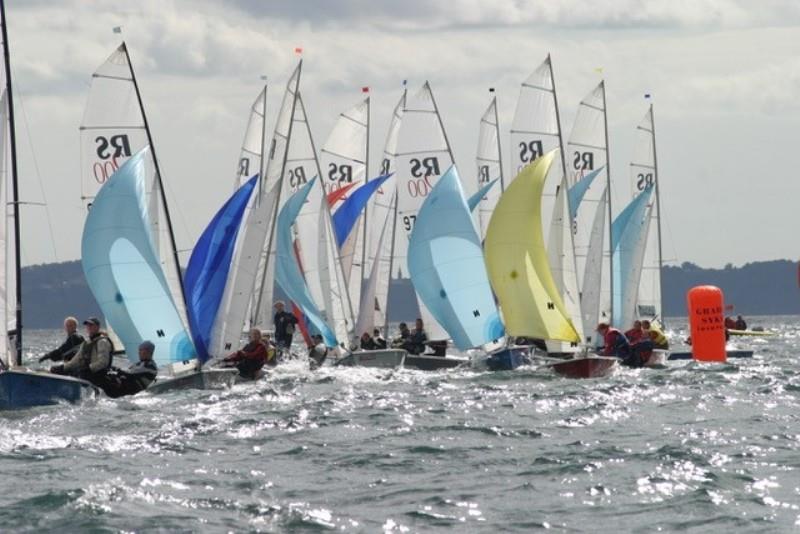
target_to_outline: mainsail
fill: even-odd
[[[395,158],[397,186],[397,202],[394,221],[395,230],[392,242],[392,277],[408,277],[407,257],[408,241],[415,225],[420,207],[435,185],[440,175],[454,163],[449,143],[429,84],[426,82],[418,93],[406,101],[401,128],[398,135],[397,154]],[[421,317],[424,321],[429,339],[438,340],[448,339],[446,331],[435,319],[423,302],[418,299]]]
[[[0,360],[7,365],[14,365],[13,345],[6,333],[16,330],[15,308],[16,304],[15,285],[15,271],[12,253],[13,239],[13,210],[11,177],[7,167],[8,133],[9,129],[7,92],[4,90],[0,99],[0,204],[4,207],[0,219],[0,327],[6,329],[0,333]]]
[[[193,345],[185,329],[170,291],[152,242],[146,195],[145,148],[127,160],[98,192],[87,217],[83,232],[81,252],[83,270],[89,286],[102,311],[126,347],[136,347],[146,338],[156,345],[154,357],[160,365],[196,358]]]
[[[236,170],[233,191],[237,190],[241,187],[254,175],[262,173],[263,156],[265,139],[267,86],[265,85],[251,106],[240,154]]]
[[[550,270],[544,243],[541,214],[542,195],[548,171],[557,153],[554,149],[524,168],[509,185],[500,200],[491,219],[484,244],[487,269],[490,281],[500,304],[503,320],[508,334],[550,340],[558,340],[576,343],[581,339],[567,311]]]
[[[443,326],[458,349],[465,350],[485,344],[502,337],[504,333],[486,271],[480,237],[476,231],[455,166],[451,166],[438,181],[420,208],[415,226],[410,238],[408,253],[409,273],[417,293],[437,322]]]
[[[651,217],[642,264],[641,278],[634,312],[637,318],[658,318],[663,321],[661,294],[661,275],[662,257],[660,187],[658,176],[653,109],[651,104],[642,121],[637,128],[637,137],[634,156],[630,165],[633,195],[639,194],[649,186],[653,186],[653,193],[649,212]]]
[[[491,215],[504,189],[502,161],[500,146],[500,132],[496,97],[494,97],[480,120],[479,135],[476,160],[477,168],[477,182],[478,192],[482,193],[479,197],[477,216],[481,239],[485,235]],[[500,180],[500,187],[492,187],[493,182]]]

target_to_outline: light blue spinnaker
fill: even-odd
[[[214,325],[217,321],[220,306],[226,286],[239,230],[251,195],[258,181],[259,176],[255,175],[241,186],[228,200],[215,215],[199,239],[192,252],[184,277],[184,285],[187,303],[186,309],[193,341],[200,361],[205,363],[212,355],[208,353]]]
[[[444,327],[458,349],[464,350],[482,345],[504,336],[504,328],[500,319],[486,271],[480,238],[475,228],[455,167],[451,166],[438,181],[420,208],[409,242],[408,255],[408,265],[411,279],[418,294],[433,316]]]
[[[604,168],[606,166],[601,166],[601,167],[592,171],[584,176],[569,188],[568,193],[568,202],[570,213],[570,220],[574,221],[576,219],[579,207],[583,198],[594,180]]]
[[[299,307],[314,330],[322,335],[327,347],[337,347],[337,341],[334,332],[326,322],[314,301],[297,262],[293,245],[292,227],[309,194],[311,189],[317,181],[316,177],[296,192],[288,199],[278,215],[276,230],[276,254],[275,281],[291,301]]]
[[[385,181],[391,177],[393,172],[376,178],[363,184],[350,195],[335,212],[332,217],[334,231],[336,238],[337,247],[340,249],[348,238],[352,230],[362,213],[370,198]]]
[[[154,247],[148,214],[145,178],[145,147],[124,163],[102,187],[95,198],[86,220],[82,237],[82,267],[89,286],[103,313],[129,352],[134,351],[143,340],[148,339],[156,345],[154,359],[161,365],[195,358],[195,351],[176,308]]]
[[[493,186],[500,180],[497,178],[485,185],[469,198],[468,203],[468,207],[470,212],[474,211],[475,209]]]
[[[613,287],[613,322],[614,326],[625,329],[629,328],[634,319],[634,312],[640,280],[643,260],[650,220],[650,199],[653,187],[649,186],[640,193],[623,209],[612,223]]]

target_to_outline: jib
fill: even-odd
[[[353,176],[353,170],[351,165],[338,165],[335,163],[330,163],[329,166],[328,177],[330,181],[337,182],[352,182]]]
[[[128,135],[124,134],[120,135],[115,135],[108,138],[99,135],[95,140],[97,144],[96,153],[100,159],[105,160],[112,158],[127,157],[131,156],[130,144]]]
[[[421,159],[414,158],[410,160],[411,167],[410,171],[413,176],[418,178],[423,176],[427,177],[432,175],[437,176],[441,174],[439,167],[438,158],[434,157],[428,157]]]

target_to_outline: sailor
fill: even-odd
[[[399,336],[392,340],[392,346],[396,348],[402,347],[407,342],[411,335],[411,333],[406,323],[402,321],[399,325]]]
[[[736,329],[736,321],[733,317],[727,316],[726,315],[724,322],[725,328],[728,329]]]
[[[311,337],[312,341],[309,347],[309,366],[311,370],[315,370],[323,364],[327,357],[328,349],[324,342],[323,336],[319,334],[316,334]]]
[[[630,345],[624,334],[615,328],[610,327],[608,323],[600,322],[595,330],[604,338],[603,356],[615,356],[624,360],[630,355]]]
[[[747,330],[747,324],[746,322],[741,315],[738,315],[736,320],[735,327],[736,330]]]
[[[101,387],[104,382],[105,376],[111,368],[113,349],[113,345],[107,334],[101,330],[101,321],[95,317],[91,317],[84,321],[88,338],[84,340],[74,355],[62,365],[54,366],[50,371],[57,374],[64,374],[78,377],[89,381]]]
[[[139,361],[131,366],[126,370],[114,369],[106,375],[105,380],[101,387],[109,397],[116,398],[135,394],[146,389],[156,379],[158,368],[153,358],[155,346],[150,340],[141,342],[138,348]]]
[[[43,362],[47,360],[58,361],[62,361],[70,359],[77,351],[84,340],[83,336],[77,332],[78,326],[78,320],[71,316],[64,319],[63,326],[67,336],[66,340],[57,348],[40,357],[39,362]]]
[[[378,350],[387,348],[387,341],[381,335],[379,328],[374,328],[373,333],[373,339],[376,345]]]
[[[268,360],[268,351],[262,340],[262,334],[260,329],[256,328],[252,328],[249,333],[249,342],[241,349],[229,355],[223,359],[223,365],[236,367],[242,377],[253,380],[257,378],[262,368]]]
[[[428,340],[428,338],[424,328],[423,322],[421,318],[417,318],[415,324],[415,328],[403,345],[404,349],[411,354],[421,354],[425,349],[425,345]]]
[[[373,338],[368,332],[364,332],[361,337],[359,345],[362,350],[376,350],[379,348],[376,342]]]
[[[275,302],[274,307],[275,311],[274,320],[274,329],[276,346],[280,348],[290,349],[295,328],[295,326],[298,322],[297,318],[292,314],[285,310],[285,303],[279,300]]]
[[[634,320],[633,327],[624,333],[625,337],[628,339],[629,343],[634,344],[642,339],[644,333],[642,327],[642,322],[638,320]]]
[[[642,320],[642,329],[645,335],[645,338],[652,340],[655,348],[657,349],[668,350],[669,346],[668,340],[663,332],[656,323],[652,323],[647,320]]]
[[[272,341],[270,333],[266,332],[262,332],[262,341],[267,351],[267,358],[266,365],[273,367],[277,366],[278,363],[277,352],[275,345]]]

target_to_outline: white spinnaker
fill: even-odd
[[[255,285],[250,288],[253,295],[253,302],[250,308],[250,325],[265,328],[272,325],[272,314],[274,287],[274,270],[275,250],[274,227],[280,204],[288,198],[284,193],[284,174],[289,167],[288,152],[297,101],[302,64],[301,60],[288,81],[267,155],[266,169],[260,190],[258,208],[252,211],[245,226],[247,235],[241,249],[247,252],[246,265],[256,261]],[[263,201],[273,188],[275,189],[274,204],[268,218],[264,211],[270,209],[263,205]],[[247,287],[245,283],[249,278],[248,267],[242,272],[243,280],[239,290],[246,291]]]
[[[479,235],[483,240],[493,211],[504,189],[501,157],[499,139],[499,123],[497,109],[496,97],[494,97],[480,120],[479,135],[476,160],[477,168],[477,190],[485,186],[495,179],[500,179],[500,184],[495,184],[481,200],[476,211],[478,220]]]
[[[555,87],[549,55],[543,62],[521,85],[520,92],[512,123],[510,135],[511,145],[509,150],[511,175],[515,176],[527,165],[551,150],[557,148],[561,149],[560,130],[558,118]],[[552,166],[542,197],[542,222],[546,233],[552,218],[552,214],[555,195],[564,173],[561,163]]]
[[[266,84],[251,106],[239,159],[237,163],[236,176],[234,182],[234,191],[238,190],[247,180],[256,174],[262,172],[262,152],[264,148],[266,101],[267,87]]]
[[[7,365],[13,365],[15,361],[13,352],[14,344],[10,342],[7,332],[16,329],[15,308],[16,304],[15,283],[15,272],[12,253],[13,237],[13,204],[9,201],[12,197],[11,192],[10,174],[7,167],[8,135],[9,123],[7,109],[8,103],[5,89],[0,98],[0,202],[3,207],[3,215],[0,219],[0,261],[2,265],[0,269],[0,326],[6,329],[0,333],[0,359]]]
[[[369,178],[367,174],[367,165],[369,134],[370,99],[367,97],[340,115],[320,152],[320,163],[323,175],[321,181],[325,188],[325,192],[329,194],[343,187],[351,186],[351,192],[364,184]],[[338,252],[354,313],[358,313],[362,283],[365,276],[364,268],[366,252],[364,230],[364,216],[362,215],[353,228],[351,234]]]
[[[128,158],[146,146],[148,142],[143,109],[139,105],[131,67],[123,43],[93,73],[88,99],[80,127],[81,147],[81,198],[88,211],[99,189]],[[185,305],[180,282],[180,267],[176,264],[172,242],[167,225],[162,222],[166,220],[164,192],[152,186],[158,183],[151,149],[148,154],[146,167],[149,198],[157,198],[161,201],[148,204],[150,221],[153,228],[154,244],[173,299],[183,324],[187,325]]]
[[[573,235],[578,283],[582,295],[590,294],[589,298],[582,297],[582,314],[588,337],[593,337],[588,328],[602,320],[611,320],[611,307],[610,226],[608,206],[604,192],[608,189],[608,170],[606,128],[606,104],[604,82],[600,82],[579,104],[566,149],[567,173],[569,188],[573,187],[593,171],[603,168],[594,178],[577,205],[571,207],[576,216],[573,222]],[[593,232],[599,216],[603,217],[605,232],[595,236]],[[587,272],[591,280],[586,280]],[[592,285],[600,283],[599,288]],[[594,267],[600,265],[599,271]]]
[[[429,85],[427,81],[418,93],[407,99],[398,139],[396,162],[397,196],[397,206],[395,220],[395,232],[392,249],[392,276],[408,277],[407,258],[408,243],[420,207],[440,177],[454,162],[447,137]],[[434,318],[422,301],[418,298],[420,311],[429,339],[436,340],[445,340],[449,337],[445,330]]]
[[[584,341],[590,345],[596,345],[599,341],[595,333],[595,325],[602,321],[610,324],[612,319],[610,308],[611,297],[610,292],[610,282],[602,283],[604,271],[606,278],[611,278],[611,273],[604,270],[608,261],[607,252],[604,247],[607,241],[604,237],[608,235],[607,226],[607,204],[608,190],[604,190],[595,212],[595,219],[591,230],[583,277],[584,286],[581,295],[581,310],[584,329]],[[608,302],[607,307],[603,309],[602,302]]]
[[[556,286],[562,296],[565,307],[579,336],[583,338],[583,330],[580,306],[580,296],[578,291],[575,259],[572,244],[572,225],[570,220],[569,213],[566,176],[564,177],[556,195],[547,250],[549,263]],[[548,352],[567,352],[576,350],[567,343],[558,341],[547,341]]]
[[[641,192],[649,184],[654,184],[654,190],[649,203],[650,222],[647,233],[646,244],[643,255],[641,276],[638,291],[638,296],[634,310],[635,318],[662,318],[661,279],[661,258],[659,197],[660,191],[656,161],[653,109],[651,105],[637,129],[634,156],[630,164],[632,188],[632,197]]]
[[[391,256],[392,242],[396,231],[394,223],[397,181],[395,173],[396,169],[397,144],[408,92],[404,90],[402,95],[394,109],[387,133],[379,175],[392,174],[375,193],[367,209],[369,224],[367,230],[368,252],[366,265],[371,277],[365,285],[375,284],[374,312],[371,317],[360,318],[362,313],[369,313],[369,309],[363,307],[363,298],[359,311],[358,325],[369,326],[368,331],[377,324],[388,328],[388,317],[387,313],[391,274]],[[381,238],[384,228],[387,228],[385,237]],[[374,267],[374,262],[378,262],[378,268]],[[360,328],[359,332],[367,331]]]

